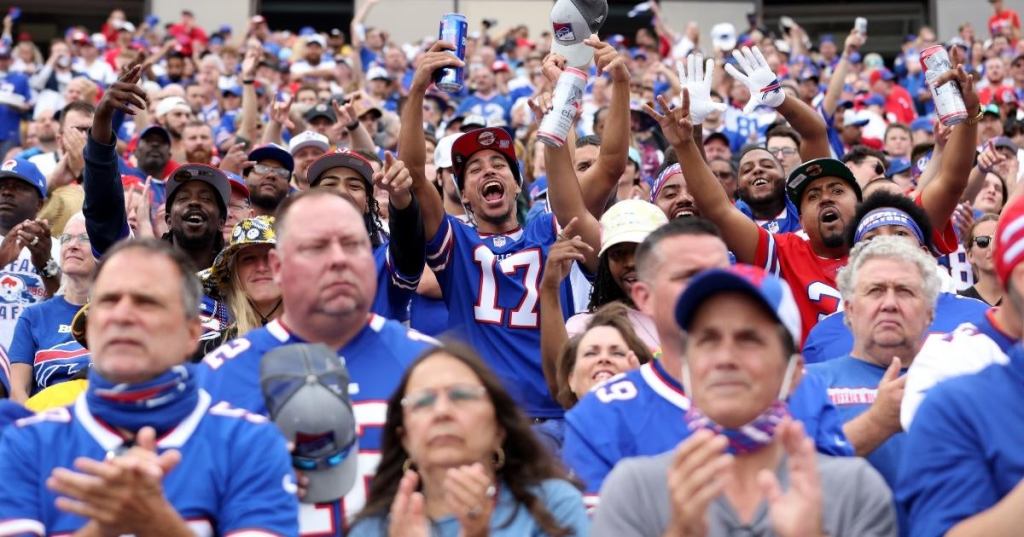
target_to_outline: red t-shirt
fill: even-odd
[[[759,240],[754,264],[783,278],[790,287],[800,311],[802,328],[801,344],[815,324],[822,318],[837,311],[842,300],[840,293],[836,287],[835,278],[839,269],[847,263],[847,255],[837,259],[824,258],[815,254],[804,232],[771,234],[762,228],[758,228]]]
[[[993,15],[988,19],[988,27],[991,35],[1003,34],[1012,37],[1011,28],[1021,29],[1021,22],[1018,14],[1014,11],[1010,9],[1005,9],[1001,12]]]
[[[908,125],[916,118],[916,112],[912,98],[907,90],[897,84],[893,84],[886,100],[885,108],[886,114],[891,121],[896,121]]]

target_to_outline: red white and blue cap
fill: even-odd
[[[488,149],[496,151],[505,157],[517,182],[522,183],[520,172],[513,139],[505,129],[498,127],[489,127],[472,130],[461,135],[454,141],[451,150],[453,172],[460,187],[464,182],[464,171],[471,157],[477,152]]]
[[[40,171],[35,164],[27,160],[12,158],[4,161],[0,166],[0,178],[4,178],[8,177],[18,179],[28,183],[36,189],[42,199],[46,199],[46,178]]]
[[[1014,268],[1024,260],[1024,197],[1015,197],[1009,204],[1004,207],[997,224],[994,251],[996,273],[1001,284],[1005,287]]]
[[[795,345],[799,346],[802,332],[799,310],[788,284],[781,279],[757,267],[744,264],[738,264],[728,268],[707,270],[697,275],[689,284],[678,300],[676,307],[676,319],[679,326],[688,331],[702,304],[711,297],[724,292],[741,292],[762,304],[790,333]]]

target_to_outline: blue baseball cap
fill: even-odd
[[[27,160],[14,158],[5,160],[0,166],[0,179],[9,177],[21,180],[35,187],[42,199],[46,199],[46,178],[35,165]]]
[[[933,119],[929,117],[920,117],[911,122],[909,127],[911,132],[922,131],[931,132],[933,131],[934,123]]]
[[[799,347],[802,334],[800,313],[788,284],[781,279],[753,265],[738,264],[724,269],[710,269],[700,273],[693,279],[677,301],[675,312],[676,321],[683,330],[689,330],[702,304],[708,299],[720,293],[729,292],[740,292],[760,303],[781,324],[785,327],[792,337],[795,345]]]
[[[221,90],[222,95],[231,94],[235,96],[242,96],[243,92],[242,87],[236,84],[231,86],[226,87]]]
[[[873,105],[880,106],[885,106],[885,98],[879,94],[873,93],[866,98],[863,102],[864,105],[869,106]]]
[[[627,155],[629,160],[635,163],[638,167],[642,167],[642,161],[640,153],[638,149],[634,147],[629,147]]]
[[[889,166],[886,171],[886,177],[891,177],[895,175],[909,171],[912,167],[909,159],[899,158],[889,160]]]
[[[248,160],[256,162],[268,159],[278,161],[290,172],[294,171],[294,160],[291,154],[284,148],[278,145],[271,143],[254,148],[248,155]]]

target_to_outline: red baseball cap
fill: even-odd
[[[451,149],[453,173],[461,187],[463,180],[463,172],[471,157],[477,152],[489,149],[494,150],[502,154],[508,162],[517,181],[521,185],[522,181],[515,149],[514,142],[511,136],[505,129],[498,127],[490,127],[472,130],[462,135],[456,139]]]
[[[1017,197],[1004,207],[997,224],[994,248],[995,263],[997,275],[1001,284],[1005,287],[1013,269],[1024,260],[1024,197]]]

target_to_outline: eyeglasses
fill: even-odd
[[[992,237],[988,235],[980,235],[982,236],[977,236],[973,238],[973,243],[980,248],[984,249],[989,247],[992,241]]]
[[[767,148],[768,152],[777,158],[782,157],[789,157],[793,156],[797,154],[797,150],[793,148],[785,147],[777,147],[775,148]]]
[[[329,468],[337,466],[346,460],[352,451],[355,444],[350,444],[349,446],[331,455],[319,457],[308,457],[297,455],[292,455],[292,462],[294,467],[306,471],[312,471],[318,468]]]
[[[77,234],[74,235],[65,233],[59,236],[58,238],[61,245],[65,245],[69,243],[73,240],[77,240],[81,243],[88,244],[90,243],[90,239],[87,233]]]
[[[458,407],[482,400],[486,393],[486,388],[479,385],[454,385],[441,389],[427,389],[409,394],[401,400],[402,407],[413,413],[422,413],[434,407],[442,392],[446,395],[449,402],[454,406]]]
[[[250,202],[244,202],[242,203],[233,203],[228,206],[229,209],[235,211],[243,211],[247,210],[251,208]]]
[[[271,174],[284,179],[290,178],[291,172],[284,168],[267,166],[262,164],[256,164],[252,169],[257,173],[263,175],[269,175]]]

